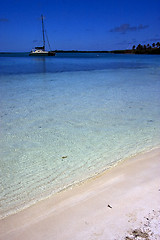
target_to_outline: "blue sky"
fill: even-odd
[[[41,22],[40,17],[42,13],[45,17],[45,25],[52,49],[65,50],[104,50],[127,49],[132,47],[133,45],[144,44],[160,41],[160,0],[145,1],[143,0],[134,0],[132,1],[126,0],[45,0],[0,0],[0,51],[30,51],[34,46],[42,43]]]

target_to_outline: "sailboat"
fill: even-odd
[[[55,51],[51,51],[51,49],[50,51],[46,51],[45,48],[45,34],[46,32],[44,28],[44,18],[42,14],[41,16],[42,22],[42,26],[43,42],[43,46],[40,46],[36,47],[33,49],[32,50],[29,54],[29,56],[55,56]],[[49,39],[48,41],[47,33],[46,35],[49,47],[50,48]]]

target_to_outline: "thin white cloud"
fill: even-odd
[[[7,22],[10,21],[6,18],[0,18],[0,22]]]
[[[126,23],[124,24],[123,24],[110,30],[110,32],[118,32],[124,34],[127,32],[132,31],[142,30],[149,27],[148,25],[144,25],[140,24],[137,26],[131,26],[130,24]]]

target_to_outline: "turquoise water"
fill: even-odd
[[[0,194],[0,214],[1,218],[25,208],[32,204],[72,185],[95,175],[106,169],[118,161],[142,151],[150,150],[160,144],[160,56],[134,55],[92,54],[57,54],[58,57],[34,58],[23,55],[19,56],[15,55],[0,56],[0,106],[0,179],[1,183]]]

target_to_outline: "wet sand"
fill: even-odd
[[[160,230],[159,230],[160,216],[160,147],[149,152],[138,154],[137,156],[124,160],[102,174],[79,185],[57,194],[49,199],[40,202],[18,213],[8,217],[0,221],[0,240],[72,240],[119,240],[123,239],[127,240],[140,239],[156,240],[160,239]]]

